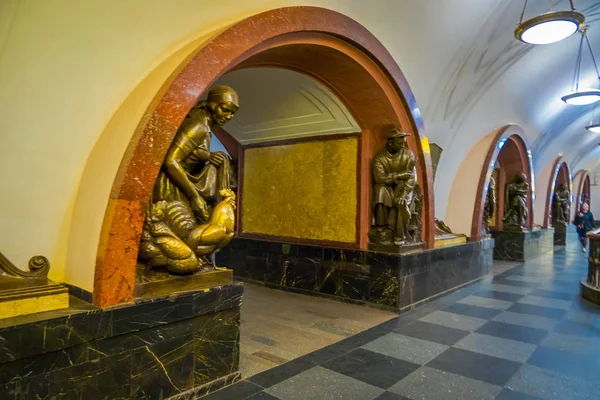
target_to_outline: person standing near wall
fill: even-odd
[[[576,216],[573,223],[576,225],[579,238],[582,245],[582,251],[585,252],[587,251],[587,244],[588,240],[586,234],[590,231],[594,229],[594,218],[592,214],[589,210],[589,205],[585,201],[582,205],[580,210]]]

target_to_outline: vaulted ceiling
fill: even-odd
[[[326,88],[312,79],[292,71],[273,68],[255,68],[230,72],[224,76],[217,82],[235,88],[243,105],[233,119],[226,127],[227,131],[243,145],[278,140],[323,135],[360,132],[360,129],[343,104]]]

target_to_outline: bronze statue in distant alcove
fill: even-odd
[[[409,223],[409,232],[411,236],[413,242],[417,242],[421,241],[422,225],[422,192],[420,186],[415,183],[413,199],[410,206],[411,216]]]
[[[148,210],[142,234],[139,255],[140,261],[151,269],[161,268],[175,274],[193,273],[197,271],[214,269],[214,253],[227,244],[233,236],[235,221],[235,193],[231,190],[232,180],[231,160],[224,152],[210,152],[213,125],[223,126],[231,119],[239,107],[238,96],[234,90],[226,86],[218,86],[209,91],[207,98],[191,110],[179,129],[168,151],[154,187],[151,203]],[[212,263],[207,259],[212,256]]]
[[[490,220],[494,214],[495,209],[496,205],[496,183],[493,173],[490,177],[490,181],[487,189],[486,198],[483,210],[483,234],[486,235],[490,233],[490,229],[489,226]]]
[[[406,137],[410,135],[394,127],[387,138],[386,147],[374,156],[372,166],[374,185],[373,225],[369,235],[371,242],[381,244],[392,244],[400,245],[405,244],[413,240],[410,230],[414,197],[414,192],[416,181],[416,158],[408,146]]]
[[[528,212],[528,202],[527,200],[530,187],[527,181],[527,176],[523,173],[519,173],[516,177],[514,181],[506,186],[505,199],[505,212],[503,220],[506,229],[517,229],[522,230],[525,226],[527,222]]]
[[[569,220],[570,212],[570,197],[571,195],[567,185],[563,183],[564,184],[559,184],[554,194],[552,212],[552,225],[567,225]]]

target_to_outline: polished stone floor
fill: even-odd
[[[579,296],[579,279],[587,272],[586,256],[573,241],[567,249],[519,265],[499,264],[495,270],[499,273],[478,283],[429,303],[352,336],[261,373],[207,396],[204,400],[231,399],[273,399],[288,400],[333,399],[356,400],[384,399],[441,400],[497,399],[504,400],[550,399],[571,400],[600,398],[600,308],[584,301]],[[288,340],[297,340],[291,335]]]
[[[360,332],[396,317],[395,313],[378,309],[349,304],[337,301],[277,290],[250,284],[245,284],[242,310],[241,314],[240,369],[242,376],[246,378],[340,341]]]

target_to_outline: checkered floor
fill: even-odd
[[[228,399],[281,400],[337,399],[352,400],[392,400],[404,399],[421,400],[550,399],[571,400],[600,398],[600,308],[581,300],[579,296],[579,279],[587,272],[587,260],[575,243],[570,244],[569,250],[536,259],[423,306],[347,339],[252,377],[208,396],[204,400]]]

